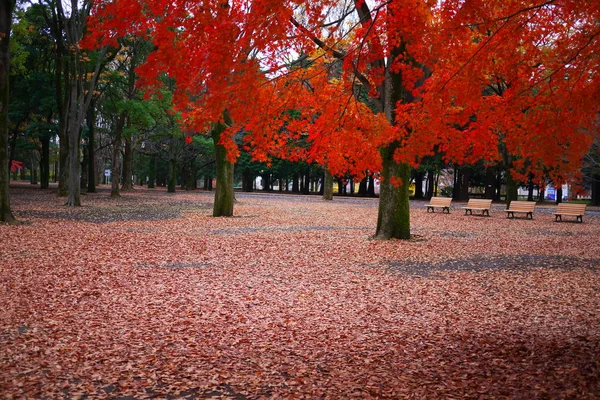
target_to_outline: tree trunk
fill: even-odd
[[[302,193],[307,195],[310,194],[310,167],[307,167],[303,179]]]
[[[330,172],[326,169],[325,169],[324,173],[323,194],[323,199],[326,200],[333,200],[333,177]]]
[[[360,197],[366,197],[367,195],[368,177],[366,176],[360,181],[359,185],[359,189],[358,194]]]
[[[148,188],[155,188],[156,174],[156,155],[151,155],[148,160]]]
[[[465,166],[460,168],[459,173],[459,185],[458,194],[456,199],[460,201],[467,201],[469,198],[469,187],[471,171],[470,167]]]
[[[600,206],[600,174],[594,174],[592,178],[591,202],[592,207],[593,206]]]
[[[9,133],[8,104],[9,102],[9,77],[10,55],[9,41],[12,21],[12,13],[15,5],[14,1],[5,1],[0,2],[0,105],[0,222],[15,223],[15,218],[11,210],[9,195],[8,137]]]
[[[95,147],[95,105],[93,101],[89,108],[87,116],[88,136],[88,165],[87,176],[88,174],[87,191],[89,193],[95,193],[96,191],[95,153],[94,145]]]
[[[253,190],[253,175],[251,170],[249,169],[244,169],[242,173],[242,183],[243,191],[246,192],[252,192]]]
[[[299,178],[299,177],[298,173],[294,173],[293,175],[292,192],[297,193],[300,191]]]
[[[528,181],[528,197],[527,201],[534,201],[533,195],[534,187],[534,183],[532,177],[530,177]]]
[[[31,166],[30,183],[36,185],[37,185],[38,181],[37,176],[38,161],[36,155],[37,150],[30,150],[30,162]]]
[[[70,91],[69,116],[67,126],[67,137],[69,145],[68,154],[69,173],[68,180],[68,193],[66,205],[71,206],[81,206],[80,188],[80,150],[81,128],[78,122],[79,92],[79,87],[75,72],[73,72],[68,90]]]
[[[229,216],[233,216],[234,192],[234,164],[228,160],[226,149],[220,142],[221,134],[225,129],[224,123],[218,123],[213,127],[212,136],[215,147],[216,165],[216,187],[213,211],[213,217]]]
[[[395,150],[398,144],[394,144],[379,150],[382,158],[382,180],[380,184],[380,199],[378,213],[377,229],[375,235],[375,239],[389,239],[393,238],[402,239],[410,239],[409,195],[410,166],[406,164],[399,164],[394,161],[393,156]]]
[[[120,156],[121,152],[122,136],[125,124],[126,117],[126,113],[122,112],[117,123],[115,131],[115,137],[113,145],[112,161],[111,178],[111,197],[120,197],[120,179],[121,175]]]
[[[367,195],[370,197],[375,197],[375,181],[373,175],[374,174],[370,174],[368,178],[368,184]]]
[[[68,194],[69,170],[69,145],[67,133],[65,128],[59,128],[59,167],[58,184],[57,195],[60,197],[66,197]]]
[[[486,168],[485,182],[484,197],[487,199],[492,199],[492,201],[495,197],[495,182],[496,184],[495,170],[493,167],[490,167]]]
[[[125,143],[123,159],[123,167],[122,182],[121,191],[131,191],[133,188],[132,180],[133,170],[133,155],[134,155],[132,139],[128,134],[125,139]]]
[[[416,172],[415,170],[415,194],[414,198],[420,200],[424,199],[423,184],[424,177],[424,173],[417,170]]]
[[[514,200],[516,201],[518,198],[518,182],[513,179],[511,172],[507,168],[506,175],[506,202],[507,206],[510,206],[510,202]]]
[[[87,188],[88,178],[88,176],[87,171],[89,162],[88,160],[88,156],[87,145],[85,151],[82,151],[83,155],[83,157],[80,163],[81,172],[80,181],[80,188],[84,189]],[[89,141],[87,141],[88,143],[89,145]]]
[[[262,186],[263,186],[262,190],[265,191],[270,191],[271,180],[270,179],[270,173],[264,173],[261,178],[262,182]]]
[[[435,181],[434,171],[428,171],[428,175],[427,182],[428,182],[427,189],[427,199],[431,199],[434,195]]]
[[[175,193],[176,191],[177,177],[177,161],[175,157],[171,156],[169,160],[168,166],[167,191],[169,193]]]
[[[558,189],[557,187],[556,193],[556,197],[555,202],[557,204],[562,203],[563,193],[562,185],[560,185]]]
[[[50,146],[50,137],[44,134],[40,139],[42,147],[41,151],[40,162],[40,185],[41,189],[46,189],[49,187],[50,175],[50,162],[49,158]]]

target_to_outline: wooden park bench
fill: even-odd
[[[431,212],[435,212],[435,208],[442,208],[442,212],[446,212],[449,213],[449,209],[452,199],[453,198],[445,197],[431,197],[430,202],[427,206],[427,211],[428,213],[431,209]]]
[[[529,201],[511,201],[509,208],[506,210],[507,214],[507,218],[514,218],[514,213],[522,213],[526,214],[524,218],[529,218],[533,219],[533,214],[535,207],[536,203]]]
[[[481,211],[481,215],[485,215],[489,216],[489,212],[491,207],[492,201],[491,199],[469,199],[467,206],[461,208],[465,209],[465,215],[470,214],[471,216],[473,210]]]
[[[555,213],[554,212],[555,218],[555,222],[562,221],[562,215],[575,216],[577,222],[583,222],[582,218],[585,212],[586,204],[559,203]]]

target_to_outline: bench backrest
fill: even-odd
[[[516,211],[529,212],[533,212],[536,205],[536,202],[526,201],[511,201],[508,211]]]
[[[586,204],[561,203],[559,203],[557,207],[556,214],[564,213],[577,214],[581,215],[585,214]]]
[[[469,199],[467,206],[467,208],[483,208],[487,209],[491,208],[492,200],[490,199]]]
[[[448,207],[450,206],[452,199],[453,198],[447,197],[432,197],[430,201],[429,205],[433,206]]]

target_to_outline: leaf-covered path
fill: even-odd
[[[239,194],[235,218],[211,218],[212,194],[136,190],[115,201],[105,191],[85,196],[83,208],[68,209],[50,192],[18,188],[11,194],[15,213],[24,223],[18,226],[0,225],[0,396],[7,398],[236,398],[600,398],[600,212],[587,212],[583,224],[553,222],[552,209],[538,208],[533,220],[507,220],[502,206],[494,206],[491,217],[465,217],[457,205],[450,214],[427,214],[421,202],[412,204],[412,225],[417,241],[370,241],[376,222],[376,200],[339,198],[327,203],[316,197]]]

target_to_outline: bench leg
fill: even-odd
[[[562,220],[562,216],[560,215],[555,215],[555,222],[563,221]]]
[[[443,210],[443,212],[445,212],[449,214],[449,208],[448,207],[444,207]]]
[[[583,216],[578,216],[576,217],[578,222],[582,223],[583,222],[582,217]]]
[[[490,210],[483,210],[482,213],[482,215],[485,215],[490,216],[489,211]]]
[[[514,213],[511,212],[507,212],[507,218],[511,219],[509,218],[514,218]],[[512,217],[511,216],[512,213]]]
[[[532,213],[527,213],[526,215],[526,219],[528,217],[531,219],[533,219],[533,217]]]
[[[472,210],[469,209],[465,209],[465,215],[469,215],[468,214],[472,215]]]
[[[430,211],[433,212],[434,212],[433,208],[429,206],[428,205],[427,210],[428,214]]]

